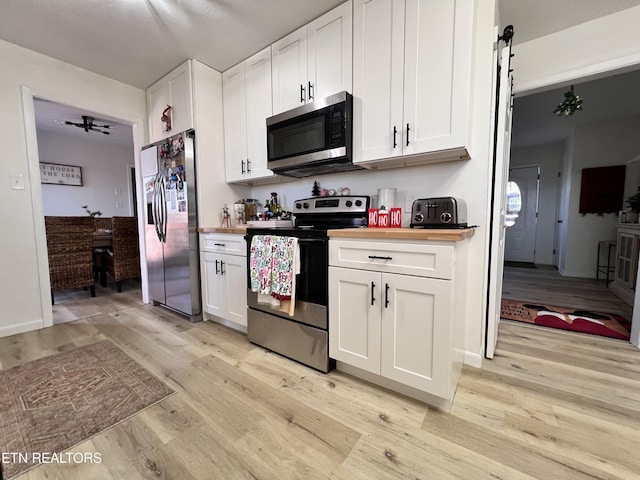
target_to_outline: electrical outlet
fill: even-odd
[[[19,174],[20,175],[9,175],[10,179],[10,186],[11,190],[24,190],[25,188],[24,179],[23,175]]]
[[[412,209],[413,203],[415,200],[415,196],[411,195],[406,195],[405,198],[405,204],[404,211],[407,213],[411,213]]]

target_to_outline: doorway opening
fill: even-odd
[[[627,210],[624,200],[640,188],[640,164],[636,165],[631,161],[640,153],[640,140],[628,128],[640,129],[640,101],[629,102],[623,94],[626,85],[640,81],[639,70],[582,83],[572,82],[590,108],[568,117],[555,118],[552,109],[567,88],[563,86],[556,89],[515,98],[510,173],[522,176],[533,165],[539,167],[537,216],[530,215],[536,232],[533,237],[531,223],[521,222],[521,232],[512,231],[521,219],[506,232],[505,261],[502,298],[623,315],[630,323],[633,312],[633,294],[627,302],[613,293],[615,289],[602,278],[596,279],[597,266],[600,262],[597,253],[599,243],[604,241],[617,243],[619,211],[601,214],[580,214],[578,209],[581,186],[581,170],[585,168],[625,165],[626,175],[620,210]],[[612,252],[612,263],[616,263],[617,253]],[[524,268],[531,261],[537,268]],[[523,192],[523,210],[527,195]],[[526,263],[509,265],[509,261]]]
[[[34,97],[35,135],[39,161],[43,163],[70,166],[82,179],[74,184],[42,182],[42,216],[47,217],[84,217],[90,214],[94,220],[95,231],[110,231],[110,216],[130,216],[136,212],[135,157],[132,126],[102,117],[98,113]],[[52,323],[62,323],[113,311],[124,307],[141,303],[141,282],[124,282],[124,292],[114,302],[115,288],[111,285],[98,281],[96,259],[108,254],[108,246],[95,243],[105,241],[94,237],[91,265],[83,269],[83,277],[87,276],[86,269],[92,269],[89,281],[95,280],[95,297],[91,297],[88,291],[78,288],[59,286],[52,294]],[[89,116],[101,126],[101,130],[74,128],[82,118]]]

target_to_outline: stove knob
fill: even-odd
[[[302,208],[302,204],[300,203],[296,203],[295,207],[298,209],[301,209]]]
[[[351,200],[347,200],[345,204],[347,207],[351,207],[353,204]]]
[[[356,206],[358,207],[362,206],[362,201],[360,200],[356,200],[355,203]]]
[[[424,218],[424,215],[420,212],[415,215],[414,219],[416,223],[420,223],[423,222]]]
[[[452,219],[452,217],[451,213],[447,212],[443,212],[440,216],[440,219],[442,223],[450,223]]]
[[[309,203],[305,202],[303,205],[303,208],[308,209],[309,207]]]

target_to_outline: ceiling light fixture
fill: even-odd
[[[108,129],[112,126],[107,124],[100,125],[94,124],[94,118],[89,116],[84,115],[82,116],[83,122],[79,123],[69,121],[65,121],[64,124],[78,127],[84,129],[85,132],[93,131],[105,134],[106,135],[110,135],[110,132],[102,130],[100,129]]]
[[[583,101],[580,96],[575,95],[574,91],[574,87],[572,84],[569,91],[565,92],[563,102],[558,105],[554,110],[553,113],[558,116],[564,116],[573,115],[577,111],[582,110],[582,105]]]

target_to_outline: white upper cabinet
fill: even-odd
[[[149,134],[149,142],[155,142],[194,127],[191,61],[187,61],[162,78],[147,89],[148,124]]]
[[[283,112],[304,104],[307,100],[307,27],[305,26],[280,40],[271,46],[272,56],[273,99],[274,115]]]
[[[253,56],[223,73],[223,93],[224,113],[226,181],[231,182],[244,182],[274,176],[273,172],[267,169],[266,118],[272,115],[271,82],[271,49],[267,47]]]
[[[354,163],[364,164],[384,160],[391,165],[424,163],[468,158],[469,106],[472,19],[473,7],[471,0],[354,0]]]
[[[345,90],[351,92],[352,88],[352,2],[350,0],[303,27],[288,35],[271,46],[273,65],[273,114],[281,113],[304,104]]]

